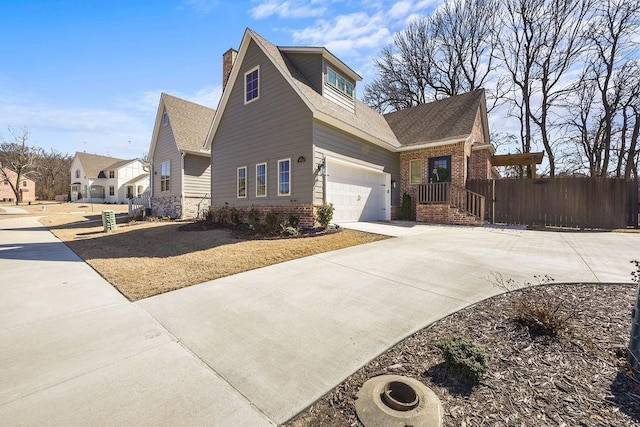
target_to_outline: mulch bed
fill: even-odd
[[[636,286],[613,284],[556,284],[540,286],[496,296],[445,318],[407,338],[363,367],[305,411],[284,425],[291,426],[362,426],[356,415],[354,403],[356,394],[366,380],[377,375],[392,374],[404,375],[420,380],[437,394],[444,407],[444,426],[621,426],[640,425],[640,383],[631,377],[626,357],[632,321],[631,310],[636,302]],[[563,298],[562,310],[578,309],[576,315],[569,323],[568,328],[556,337],[535,335],[526,327],[520,326],[512,320],[512,304],[524,295],[529,298]],[[465,383],[448,373],[440,350],[435,347],[436,343],[455,335],[470,339],[485,349],[491,356],[488,373],[476,384]]]
[[[272,234],[259,231],[252,228],[245,224],[239,227],[235,227],[228,225],[223,225],[201,221],[191,221],[185,223],[178,228],[178,231],[203,231],[215,229],[227,229],[232,231],[232,235],[236,238],[245,240],[280,239],[302,238],[319,236],[336,233],[342,231],[342,227],[331,225],[326,228],[303,228],[298,230],[298,234],[294,235]]]

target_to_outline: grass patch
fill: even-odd
[[[200,231],[178,231],[182,223],[169,221],[119,223],[115,232],[104,233],[100,221],[86,223],[87,219],[99,219],[100,215],[67,215],[42,218],[41,222],[83,259],[129,299],[133,301],[241,272],[299,258],[389,238],[385,236],[346,229],[336,233],[307,238],[264,240],[246,240],[235,238],[229,230],[219,229]]]

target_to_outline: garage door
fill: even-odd
[[[388,187],[390,180],[389,174],[331,161],[327,158],[327,187],[326,194],[328,202],[333,203],[334,209],[333,222],[348,222],[382,220],[390,220],[390,213]]]

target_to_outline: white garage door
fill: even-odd
[[[333,222],[346,222],[384,220],[390,220],[390,204],[389,189],[390,175],[385,173],[334,162],[327,159],[327,187],[326,192],[327,202],[333,203],[334,209]]]

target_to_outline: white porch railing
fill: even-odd
[[[145,209],[147,208],[151,208],[151,196],[149,192],[144,192],[144,193],[135,198],[129,199],[128,206],[128,214],[130,218],[137,215]]]

